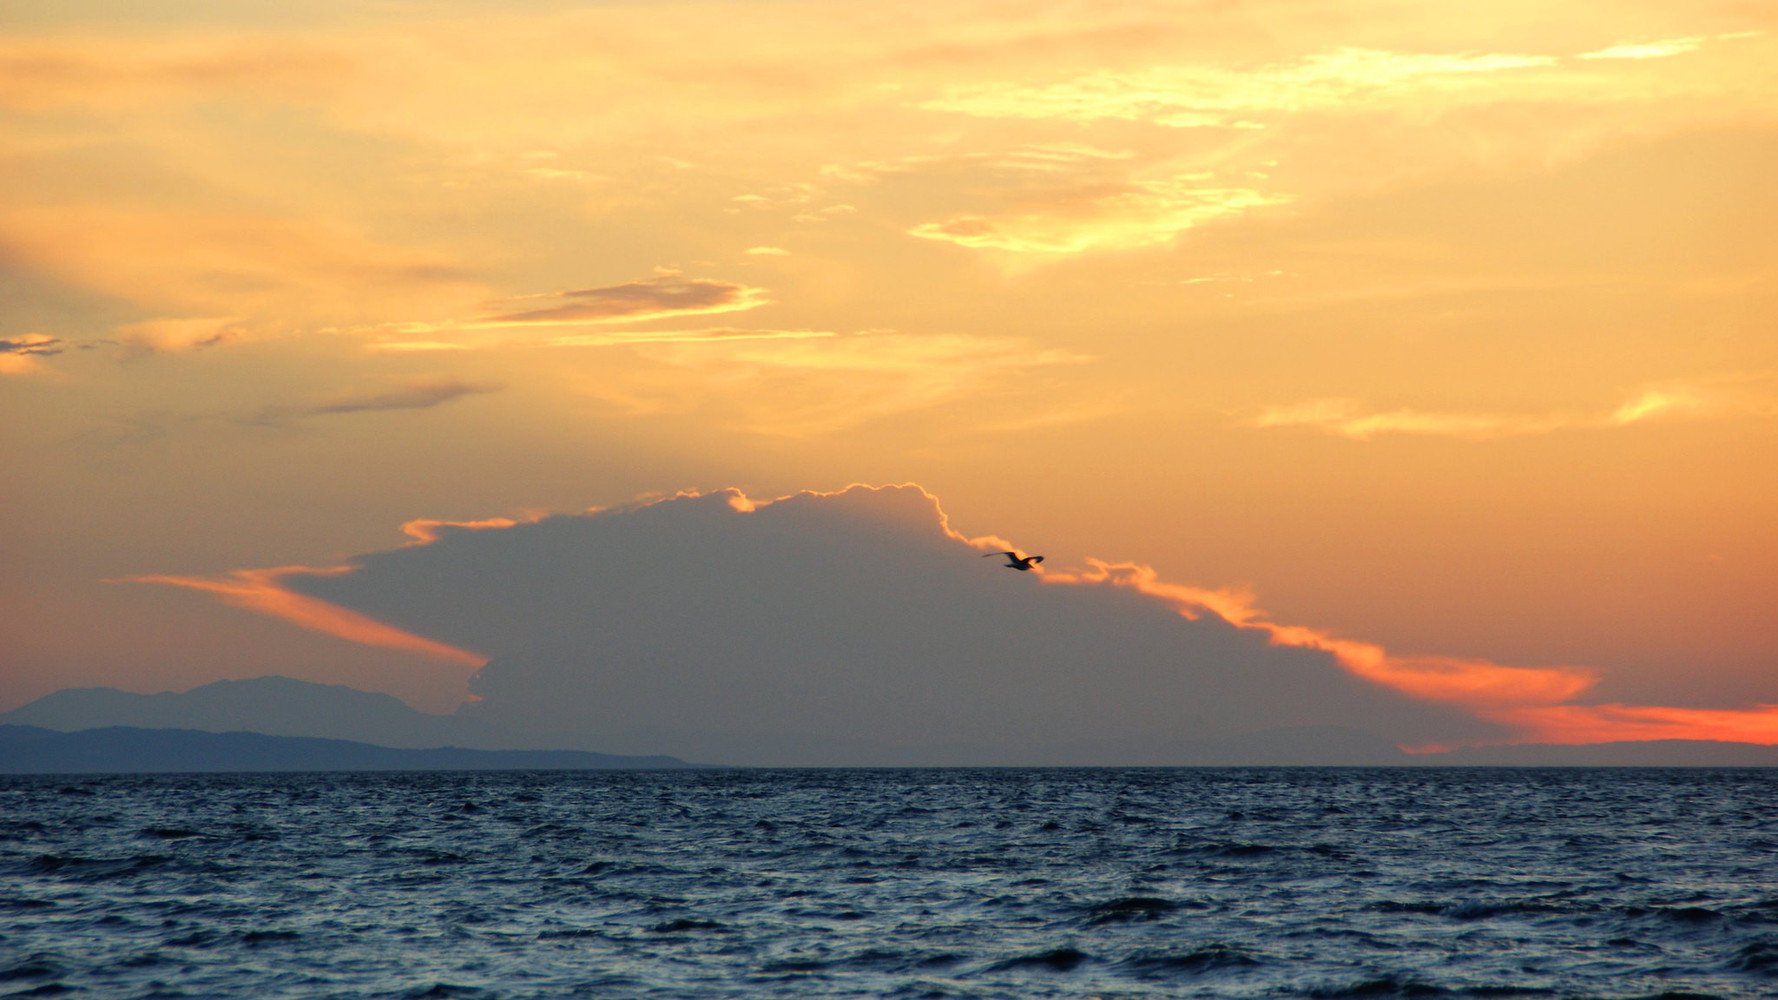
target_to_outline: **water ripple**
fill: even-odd
[[[0,996],[249,997],[1107,997],[1756,997],[1778,992],[1778,775],[1757,770],[1046,769],[159,776],[0,780]]]

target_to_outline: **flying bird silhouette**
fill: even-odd
[[[1043,562],[1044,556],[1040,555],[1034,555],[1021,557],[1016,553],[1011,551],[986,553],[983,557],[1005,556],[1007,560],[1005,567],[1021,571],[1029,571],[1034,564]]]

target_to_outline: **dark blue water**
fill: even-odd
[[[714,997],[759,996],[1028,997],[1746,997],[1778,995],[1778,772],[1713,770],[1488,770],[1194,769],[513,773],[0,778],[0,995],[127,997]]]

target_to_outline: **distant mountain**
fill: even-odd
[[[0,725],[31,725],[65,732],[106,727],[168,728],[223,732],[245,731],[275,735],[355,740],[384,746],[418,748],[470,742],[454,716],[424,713],[387,694],[367,692],[341,685],[317,684],[277,675],[250,679],[217,681],[185,692],[138,694],[107,688],[65,689],[0,715]]]
[[[145,695],[104,688],[62,690],[0,716],[0,772],[17,771],[18,747],[34,741],[31,726],[39,735],[98,730],[183,730],[188,738],[207,733],[263,739],[282,737],[322,744],[346,741],[386,754],[401,751],[468,754],[542,743],[574,747],[574,734],[498,733],[471,716],[421,713],[390,695],[275,676],[210,683],[186,692]],[[1340,727],[1294,727],[1207,740],[1104,739],[1058,743],[1036,757],[1008,761],[985,746],[927,747],[933,758],[1003,764],[1098,764],[1227,766],[1778,766],[1778,747],[1703,741],[1628,742],[1575,746],[1540,744],[1472,748],[1432,754],[1408,754],[1374,734]],[[314,764],[326,768],[675,766],[671,757],[622,757],[576,750],[580,763]],[[174,767],[137,768],[124,756],[114,770],[218,770],[215,761],[231,759],[230,770],[291,769],[278,763],[236,767],[222,744],[207,744]],[[885,764],[926,764],[885,751],[859,753]],[[795,748],[766,746],[755,759],[783,758]],[[600,764],[583,762],[600,759],[664,761],[668,764]],[[32,752],[49,753],[51,742]],[[371,759],[337,756],[325,760]]]
[[[37,727],[0,725],[0,773],[107,773],[458,770],[590,770],[683,768],[694,766],[669,756],[623,756],[576,751],[480,750],[451,747],[425,749],[395,748],[342,740],[278,736],[247,732],[214,733],[193,730],[111,727],[62,733]]]

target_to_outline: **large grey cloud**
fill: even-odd
[[[1190,621],[1159,597],[1107,583],[1046,584],[1038,575],[1010,572],[946,529],[934,499],[914,486],[800,495],[753,508],[736,493],[722,492],[490,530],[440,530],[434,542],[367,556],[355,574],[287,579],[286,584],[430,637],[491,656],[471,685],[480,699],[460,714],[481,736],[519,744],[662,752],[715,762],[801,764],[1184,762],[1198,742],[1290,727],[1343,726],[1409,742],[1479,735],[1473,720],[1356,679],[1321,650],[1281,647],[1208,613]]]

